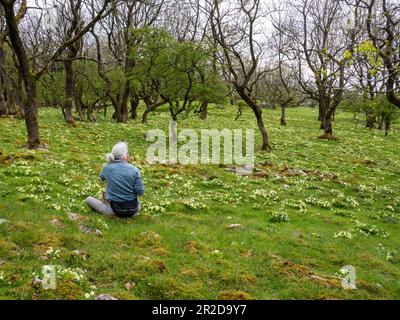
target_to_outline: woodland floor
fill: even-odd
[[[388,138],[381,131],[365,129],[363,115],[354,121],[352,114],[342,112],[337,115],[333,128],[338,141],[324,141],[317,138],[320,133],[315,109],[288,109],[288,127],[279,126],[279,111],[265,110],[264,115],[274,149],[273,153],[257,153],[256,164],[264,173],[258,176],[240,177],[218,166],[176,166],[148,165],[145,160],[147,145],[145,134],[151,128],[167,128],[169,116],[165,109],[150,115],[147,126],[133,120],[124,126],[99,115],[98,124],[78,122],[76,128],[64,124],[60,110],[40,109],[41,138],[50,146],[48,151],[30,151],[21,147],[26,141],[24,122],[17,119],[0,119],[0,297],[4,299],[93,299],[96,294],[105,293],[123,299],[400,299],[400,127],[396,125]],[[104,156],[119,139],[127,141],[143,176],[146,188],[141,215],[130,220],[104,218],[90,211],[84,204],[85,196],[100,195],[103,186],[96,180],[104,162]],[[235,122],[235,108],[211,108],[209,119],[205,122],[192,115],[180,120],[177,128],[252,128],[256,122],[248,110]],[[57,290],[46,290],[31,283],[35,277],[41,277],[42,265],[57,265]],[[356,290],[343,290],[339,270],[346,265],[353,265],[356,271]],[[100,229],[102,236],[85,232]]]

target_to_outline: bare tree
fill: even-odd
[[[102,7],[92,19],[71,39],[63,41],[54,52],[44,63],[41,67],[36,70],[33,67],[22,39],[18,24],[19,20],[15,14],[15,10],[16,0],[1,0],[0,3],[4,10],[4,14],[8,29],[8,35],[12,47],[18,61],[18,68],[23,80],[26,95],[24,104],[25,112],[25,119],[28,135],[28,148],[43,148],[44,146],[40,139],[38,120],[37,95],[37,81],[56,61],[64,51],[67,48],[83,37],[104,15],[108,14],[107,9],[112,0],[104,0]],[[26,0],[22,0],[21,6],[26,8],[27,4]]]
[[[96,42],[97,52],[97,58],[99,65],[98,71],[100,76],[105,81],[105,92],[115,109],[114,118],[119,122],[128,122],[128,103],[130,97],[131,107],[131,117],[136,119],[139,100],[139,94],[132,89],[131,82],[129,75],[130,69],[134,66],[135,62],[132,58],[130,53],[135,43],[135,39],[132,34],[133,29],[152,25],[158,17],[164,4],[165,0],[154,0],[150,1],[124,1],[114,8],[113,12],[108,18],[101,21],[101,27],[98,31],[92,28],[91,32]],[[119,69],[124,78],[120,90],[113,90],[112,85],[112,81],[108,75],[104,65],[105,61],[103,52],[105,49],[99,36],[97,33],[105,32],[107,36],[107,48],[111,55],[113,61],[107,61],[112,65]]]
[[[399,37],[400,31],[400,5],[398,1],[382,0],[362,0],[362,3],[366,8],[368,15],[366,23],[368,35],[372,42],[376,51],[382,59],[387,74],[386,85],[386,91],[387,99],[394,105],[400,108],[400,99],[399,95],[400,89],[399,85],[400,77],[400,41]]]
[[[74,61],[78,56],[81,46],[82,39],[80,39],[75,42],[70,44],[66,49],[66,56],[63,60],[65,71],[65,100],[63,108],[65,121],[72,124],[74,121],[72,114],[72,109],[74,104],[75,92],[75,78],[73,64]],[[82,0],[70,0],[66,3],[64,1],[56,3],[59,11],[58,25],[62,27],[62,35],[65,40],[70,40],[80,32],[83,26],[82,7]]]
[[[228,79],[232,84],[237,93],[253,111],[257,121],[257,125],[262,137],[262,144],[261,149],[267,151],[271,150],[268,134],[263,121],[262,110],[258,104],[254,93],[255,85],[259,80],[267,71],[258,72],[257,76],[254,77],[263,57],[264,48],[257,39],[258,29],[265,15],[262,5],[262,1],[258,0],[247,1],[243,0],[239,0],[228,2],[214,0],[209,3],[210,7],[210,20],[213,35],[222,52],[222,58],[229,72],[230,77]]]
[[[334,139],[332,127],[332,122],[336,109],[341,101],[348,78],[346,74],[346,69],[354,51],[358,28],[351,26],[347,26],[347,19],[350,13],[343,3],[333,0],[300,0],[295,3],[288,2],[287,7],[290,13],[290,18],[281,30],[285,35],[285,43],[290,46],[291,57],[297,59],[297,77],[303,92],[318,102],[320,113],[321,129],[325,130],[321,138],[326,139]]]
[[[281,117],[280,122],[283,127],[287,124],[286,117],[286,108],[291,104],[298,105],[305,100],[300,98],[302,96],[299,92],[299,86],[296,80],[296,69],[295,60],[290,54],[290,47],[285,42],[284,28],[289,18],[288,13],[285,9],[283,4],[280,2],[278,6],[275,6],[273,15],[271,15],[272,22],[274,29],[271,39],[271,46],[275,52],[277,68],[277,70],[269,75],[265,84],[268,86],[269,98],[272,99],[273,103],[279,105],[281,109]]]
[[[10,53],[8,42],[8,30],[4,16],[3,8],[0,6],[0,116],[15,115],[22,117],[24,116],[24,110],[21,101],[21,97],[24,95],[18,83],[19,78],[17,74],[17,80],[13,78],[13,74],[7,69],[6,61],[7,57]],[[21,6],[16,16],[18,21],[24,17],[26,13],[26,6]]]

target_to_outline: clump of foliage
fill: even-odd
[[[178,41],[163,29],[147,27],[133,31],[132,36],[136,44],[130,53],[135,64],[131,70],[131,77],[135,92],[141,92],[142,96],[159,96],[168,105],[172,119],[177,120],[178,115],[185,111],[192,110],[193,104],[197,101],[206,101],[210,103],[224,103],[228,92],[228,87],[221,79],[211,60],[212,54],[212,47],[205,43],[188,41]]]
[[[380,130],[384,130],[386,137],[389,133],[392,127],[394,122],[399,118],[400,112],[398,108],[397,108],[387,100],[386,96],[382,95],[379,95],[373,98],[369,98],[361,97],[357,95],[349,95],[343,103],[344,109],[350,111],[354,112],[355,114],[360,112],[365,114],[366,118],[366,126],[370,128],[376,128]]]
[[[274,212],[276,213],[272,213],[271,216],[270,221],[275,223],[288,222],[290,221],[288,214],[285,212]]]

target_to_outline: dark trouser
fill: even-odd
[[[109,201],[105,200],[102,201],[97,199],[93,197],[88,197],[86,200],[86,204],[92,209],[97,212],[107,216],[117,216],[114,212]],[[140,211],[141,207],[141,204],[138,198],[138,207],[137,211],[135,215],[138,215]]]

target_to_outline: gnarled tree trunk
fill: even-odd
[[[209,103],[206,101],[202,101],[200,108],[200,119],[205,120],[207,119],[208,113],[208,107]]]
[[[10,1],[2,0],[1,3],[4,9],[4,14],[9,32],[9,38],[19,63],[19,70],[23,79],[25,88],[26,98],[24,106],[25,116],[25,120],[28,136],[28,147],[33,149],[38,148],[42,148],[43,146],[40,140],[38,117],[36,80],[30,69],[28,57],[18,29],[17,20],[14,14],[14,1]]]
[[[333,117],[333,112],[335,112],[331,109],[327,109],[329,110],[326,110],[323,116],[323,121],[322,123],[324,132],[323,135],[319,137],[320,139],[335,140],[335,137],[333,136],[332,123]]]
[[[271,150],[272,152],[272,147],[270,146],[268,133],[265,127],[262,114],[262,110],[244,91],[237,87],[237,91],[240,96],[247,104],[253,111],[255,115],[257,121],[257,125],[259,130],[262,137],[262,143],[261,150],[270,152]]]
[[[131,119],[137,119],[138,113],[137,109],[138,109],[140,98],[139,100],[139,96],[136,95],[131,93],[131,97],[130,101],[131,107]]]

